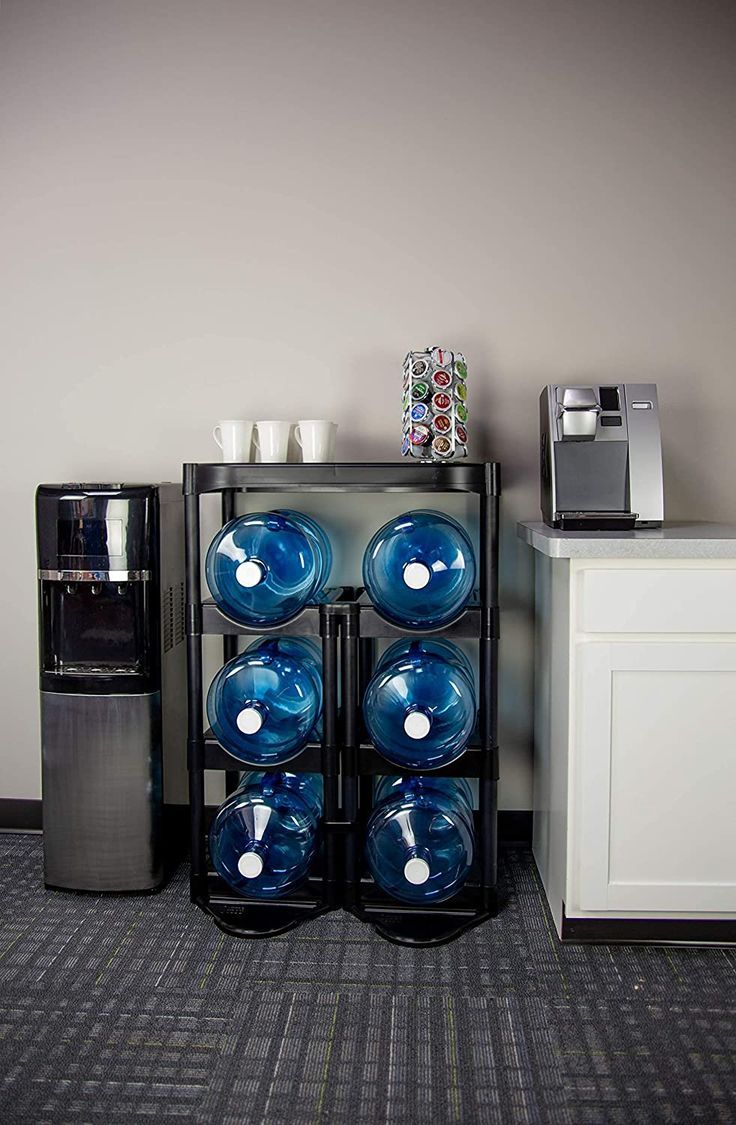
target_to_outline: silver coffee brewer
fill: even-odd
[[[183,536],[183,496],[179,485],[73,484],[39,486],[36,496],[40,622],[40,669],[45,883],[51,887],[88,891],[146,891],[162,882],[163,761],[184,771],[186,758]]]
[[[628,383],[585,386],[548,385],[540,395],[541,506],[544,521],[552,527],[573,530],[620,530],[661,526],[663,518],[663,490],[661,444],[657,389],[655,384]]]

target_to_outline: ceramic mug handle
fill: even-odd
[[[294,436],[299,448],[303,450],[303,445],[300,427],[298,423],[294,429]]]
[[[222,439],[222,434],[221,427],[218,423],[213,429],[213,437],[216,443],[221,450],[223,448]]]

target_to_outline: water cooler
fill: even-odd
[[[163,881],[163,767],[183,773],[186,768],[186,693],[184,603],[183,499],[180,485],[72,484],[39,486],[36,497],[40,615],[40,668],[45,879],[47,886],[84,891],[143,891],[153,889]]]

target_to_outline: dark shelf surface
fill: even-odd
[[[416,947],[435,947],[451,942],[469,930],[491,919],[493,915],[491,911],[479,911],[466,916],[438,913],[421,915],[404,912],[389,913],[384,911],[372,909],[357,915],[362,920],[369,923],[380,936],[396,945]]]
[[[410,914],[414,916],[425,917],[441,914],[449,917],[462,918],[472,917],[482,912],[482,891],[476,880],[469,881],[452,897],[441,902],[413,903],[406,902],[393,898],[381,889],[370,876],[365,876],[361,881],[361,902],[358,910],[368,915],[379,913],[388,915],[401,914]]]
[[[208,729],[204,734],[204,768],[214,770],[272,772],[286,771],[291,772],[311,772],[320,773],[322,768],[322,748],[320,743],[311,742],[301,751],[292,758],[278,765],[267,766],[256,763],[247,763],[229,753],[217,739],[212,730]]]
[[[484,754],[493,754],[493,747],[484,753],[478,745],[471,745],[453,762],[444,766],[425,770],[405,767],[392,763],[386,758],[369,742],[363,742],[358,751],[358,774],[376,776],[391,776],[398,775],[477,778],[481,777]]]
[[[306,894],[301,898],[291,897],[287,900],[270,900],[250,899],[236,895],[231,891],[221,893],[216,889],[209,893],[207,900],[198,901],[197,905],[213,918],[218,927],[231,936],[246,938],[261,938],[285,933],[309,918],[316,917],[330,909],[319,896]]]
[[[450,639],[479,639],[482,634],[482,612],[479,605],[471,603],[454,622],[432,629],[421,629],[397,624],[385,618],[371,602],[364,591],[357,600],[360,616],[359,633],[361,638],[386,639],[409,637],[421,638],[435,636]]]
[[[201,635],[268,636],[279,635],[320,637],[324,612],[340,617],[346,607],[357,604],[360,615],[359,631],[362,638],[375,639],[417,638],[434,636],[451,639],[478,639],[483,637],[483,611],[478,603],[472,603],[450,624],[433,629],[421,629],[396,624],[386,619],[372,603],[364,591],[357,593],[352,587],[335,587],[328,591],[328,600],[321,604],[310,604],[288,621],[276,626],[259,625],[251,626],[238,622],[226,615],[211,597],[201,603]],[[499,634],[499,612],[497,606],[490,609],[490,636],[496,639]]]
[[[420,463],[408,459],[378,463],[350,462],[309,464],[299,463],[289,464],[185,463],[184,468],[184,492],[191,495],[231,489],[250,491],[278,491],[453,492],[500,495],[500,466],[493,462]]]
[[[326,600],[320,604],[310,604],[289,620],[279,625],[270,626],[261,624],[252,626],[240,623],[226,615],[212,598],[205,599],[201,604],[202,635],[230,635],[265,636],[278,635],[319,637],[321,632],[321,623],[324,611],[338,613],[352,594],[352,589],[344,587],[336,587],[328,590]]]
[[[433,776],[478,778],[482,775],[483,752],[478,745],[470,745],[458,759],[447,765],[429,769],[408,768],[389,761],[369,742],[363,742],[358,751],[358,774],[374,776],[391,776],[403,774],[415,776]],[[209,728],[204,734],[204,769],[211,770],[271,772],[288,771],[322,773],[322,745],[317,742],[311,742],[301,751],[288,761],[275,765],[245,762],[229,753],[216,738]],[[492,748],[486,753],[494,753]]]
[[[255,909],[269,907],[292,907],[303,911],[322,904],[323,879],[317,876],[311,876],[284,899],[263,899],[241,895],[230,887],[218,874],[210,870],[208,874],[208,905],[249,906]]]

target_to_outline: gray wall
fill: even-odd
[[[283,0],[279,3],[136,0],[4,0],[0,15],[0,96],[4,433],[2,444],[3,595],[1,796],[39,795],[32,488],[40,480],[177,477],[181,461],[211,457],[210,427],[217,417],[334,416],[341,425],[340,457],[393,459],[398,446],[400,362],[407,348],[437,342],[464,349],[469,358],[474,453],[504,462],[503,805],[530,805],[530,561],[514,537],[514,521],[537,513],[536,399],[541,384],[560,378],[645,379],[659,382],[665,432],[668,515],[736,519],[733,358],[736,353],[734,221],[734,13],[730,4],[567,2]],[[340,549],[346,569],[373,525],[397,506],[344,510],[351,536]]]

